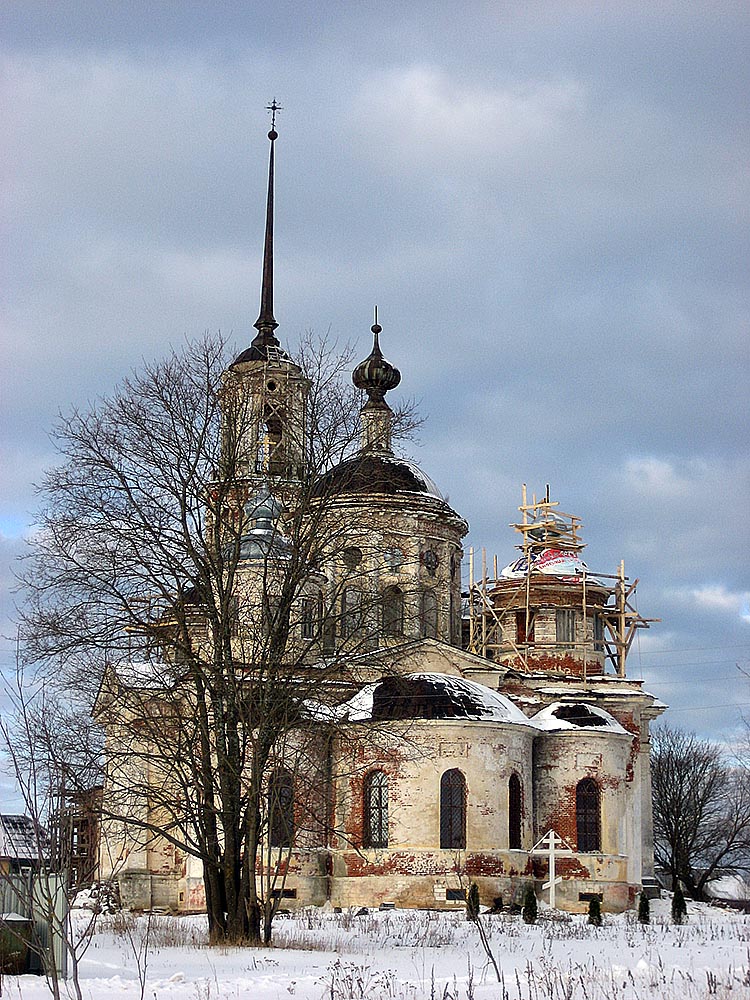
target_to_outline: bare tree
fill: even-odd
[[[81,998],[79,964],[90,944],[94,928],[94,913],[74,931],[69,914],[75,890],[68,879],[71,845],[62,822],[70,794],[91,783],[99,760],[99,744],[89,719],[62,705],[48,690],[44,678],[27,676],[18,661],[14,686],[4,690],[10,709],[0,720],[0,745],[7,757],[32,835],[27,838],[30,857],[25,859],[30,869],[26,876],[0,872],[0,886],[18,909],[35,922],[36,951],[53,996],[60,997],[62,979],[67,978],[76,997]]]
[[[750,777],[745,770],[733,765],[717,746],[681,729],[662,726],[653,731],[651,739],[651,755],[656,865],[670,875],[673,890],[681,882],[694,899],[704,899],[708,882],[726,876],[750,872]]]
[[[346,697],[358,680],[357,655],[367,651],[370,676],[378,654],[384,668],[383,619],[372,571],[376,543],[352,506],[340,502],[341,485],[322,473],[356,452],[358,396],[342,379],[351,359],[326,342],[304,345],[299,367],[286,358],[306,399],[305,420],[285,426],[285,449],[258,456],[257,402],[233,373],[222,339],[209,337],[127,379],[115,395],[61,420],[53,434],[61,460],[41,485],[42,511],[22,576],[28,599],[22,621],[28,657],[45,662],[91,705],[108,731],[104,815],[111,837],[141,837],[141,846],[161,842],[201,860],[211,941],[256,943],[267,937],[278,900],[257,879],[278,799],[268,780],[276,767],[308,775],[311,794],[294,806],[308,815],[309,843],[320,842],[330,812],[322,801],[330,719],[321,724],[310,706]],[[392,417],[396,432],[410,433],[416,425],[410,406]],[[275,430],[273,412],[266,422],[271,440]]]

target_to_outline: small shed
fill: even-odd
[[[0,814],[0,875],[16,874],[25,871],[37,870],[48,852],[49,838],[44,828],[25,815]]]

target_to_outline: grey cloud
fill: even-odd
[[[159,357],[171,342],[219,328],[246,344],[256,312],[267,148],[264,105],[274,93],[285,106],[277,152],[277,316],[287,345],[309,326],[368,349],[372,305],[379,304],[384,350],[403,372],[402,391],[420,397],[429,416],[416,456],[473,524],[470,542],[511,558],[520,481],[540,492],[548,481],[564,507],[584,517],[590,565],[611,570],[622,556],[641,582],[642,610],[665,619],[647,638],[679,652],[643,656],[678,712],[726,700],[750,700],[737,685],[726,696],[708,663],[685,667],[686,685],[673,687],[668,662],[701,660],[689,650],[714,646],[725,673],[729,656],[749,655],[748,625],[695,602],[690,593],[745,593],[747,537],[735,512],[747,505],[747,376],[747,16],[741,3],[614,4],[594,15],[586,2],[468,4],[458,24],[455,4],[414,5],[325,3],[309,9],[284,2],[262,11],[239,1],[222,4],[220,13],[144,3],[111,4],[105,19],[98,4],[30,2],[5,9],[5,85],[10,116],[5,154],[5,214],[14,254],[6,269],[5,335],[12,351],[4,372],[6,447],[2,525],[19,533],[34,507],[29,485],[52,458],[46,433],[56,413],[107,391],[143,357]],[[724,712],[693,712],[690,725],[717,733],[728,718]]]

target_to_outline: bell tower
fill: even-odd
[[[293,487],[304,478],[306,462],[306,408],[310,382],[281,346],[275,334],[278,324],[274,317],[273,280],[275,145],[278,135],[275,125],[277,112],[281,109],[274,99],[267,109],[272,114],[272,124],[267,136],[270,142],[266,218],[259,316],[254,325],[257,332],[249,347],[238,356],[225,373],[223,389],[223,415],[225,448],[233,455],[238,478],[259,479]]]

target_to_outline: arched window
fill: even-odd
[[[385,589],[382,596],[382,627],[384,636],[399,636],[403,634],[404,618],[403,592],[397,587],[393,586]]]
[[[386,774],[381,771],[375,771],[366,776],[364,787],[364,815],[363,846],[374,848],[383,848],[388,846],[388,780]]]
[[[432,589],[427,589],[422,592],[421,599],[421,634],[423,638],[437,638],[438,609],[435,593]]]
[[[264,408],[264,419],[265,429],[263,447],[266,468],[271,475],[285,475],[287,471],[286,466],[284,442],[284,412],[276,405],[266,404]]]
[[[294,796],[292,775],[287,770],[280,768],[271,773],[268,788],[269,842],[271,847],[287,847],[292,845],[294,834]]]
[[[580,781],[576,788],[576,812],[577,846],[579,852],[599,852],[601,848],[600,807],[600,791],[596,782],[589,777]]]
[[[348,586],[342,593],[341,633],[343,638],[348,638],[356,634],[362,625],[362,596],[361,592]]]
[[[322,593],[318,592],[317,596],[306,596],[301,599],[300,617],[301,623],[301,631],[303,639],[314,639],[318,638],[323,614],[323,600]]]
[[[440,788],[440,848],[445,849],[464,849],[466,845],[466,783],[463,773],[457,769],[452,769],[447,771],[442,775]]]
[[[510,849],[521,849],[522,845],[522,794],[521,781],[515,773],[510,776],[508,784],[508,833]]]

